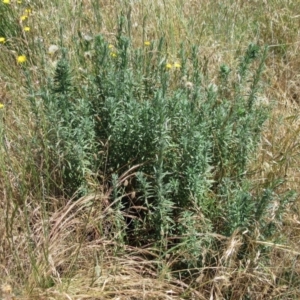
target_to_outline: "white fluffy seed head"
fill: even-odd
[[[54,44],[50,45],[48,49],[48,53],[51,55],[54,55],[59,49],[60,48],[56,45],[52,45]]]

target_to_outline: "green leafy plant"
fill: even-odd
[[[220,67],[219,85],[206,83],[210,81],[199,72],[200,64],[194,47],[191,53],[192,66],[170,72],[166,66],[167,58],[163,56],[164,41],[158,43],[156,51],[132,52],[128,38],[118,36],[116,48],[117,57],[112,57],[108,45],[100,35],[95,42],[94,73],[98,96],[92,99],[94,112],[97,117],[96,130],[97,136],[106,146],[105,166],[100,167],[100,172],[110,170],[122,172],[134,164],[141,164],[139,179],[131,182],[130,188],[136,191],[137,198],[124,200],[126,209],[134,212],[134,207],[142,206],[145,212],[137,211],[132,214],[138,216],[139,223],[135,218],[133,233],[128,230],[129,240],[133,240],[132,233],[136,238],[136,243],[142,244],[151,241],[159,241],[163,249],[168,249],[172,243],[167,242],[173,236],[184,235],[195,227],[194,221],[183,227],[177,222],[183,214],[190,214],[196,217],[194,209],[201,211],[212,228],[229,233],[252,222],[255,212],[255,200],[250,197],[251,187],[246,185],[246,168],[259,139],[259,134],[268,115],[268,108],[258,106],[257,99],[266,51],[261,52],[256,45],[250,44],[235,74],[235,80],[229,75],[234,72],[224,65]],[[183,75],[193,83],[192,88],[180,84],[174,87],[172,80],[180,79]],[[224,217],[230,223],[220,225],[220,219]],[[256,70],[250,65],[257,59],[258,63]],[[246,187],[244,192],[238,192],[242,185]],[[152,88],[150,93],[148,83],[152,82]],[[153,57],[152,52],[158,53]]]

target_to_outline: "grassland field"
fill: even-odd
[[[300,299],[300,155],[300,2],[295,0],[215,0],[63,0],[0,0],[0,300],[17,299],[221,299]]]

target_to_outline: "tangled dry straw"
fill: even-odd
[[[173,1],[92,1],[86,0],[79,3],[72,1],[0,1],[0,129],[1,145],[0,168],[0,273],[1,296],[3,300],[24,299],[125,299],[262,299],[300,299],[300,275],[299,252],[300,223],[299,180],[300,127],[299,116],[300,92],[299,76],[300,62],[299,24],[300,7],[296,1]],[[138,209],[146,211],[145,205],[133,206],[132,211],[116,208],[121,197],[131,199],[141,197],[129,184],[136,179],[141,164],[116,166],[119,177],[114,187],[125,192],[112,197],[111,170],[106,168],[108,154],[111,150],[109,140],[95,140],[103,148],[94,154],[105,167],[105,172],[94,174],[82,173],[90,190],[83,196],[68,197],[63,185],[67,181],[61,174],[66,166],[62,151],[52,158],[53,151],[67,144],[68,133],[60,139],[54,138],[74,121],[55,127],[63,122],[58,118],[47,119],[53,127],[47,127],[45,120],[52,111],[55,118],[61,112],[62,98],[57,97],[60,86],[55,90],[55,97],[47,98],[52,91],[48,88],[64,50],[68,49],[71,74],[76,78],[75,87],[66,98],[68,103],[73,103],[75,90],[83,98],[88,95],[88,100],[100,98],[98,86],[94,96],[91,91],[97,81],[93,76],[96,50],[90,47],[98,35],[107,45],[108,69],[99,68],[103,77],[108,74],[108,100],[113,99],[113,91],[125,82],[120,80],[111,88],[112,79],[122,62],[119,34],[129,36],[134,55],[149,53],[149,68],[144,83],[138,80],[126,86],[130,92],[145,95],[145,89],[138,90],[140,85],[154,82],[154,88],[162,87],[150,77],[162,66],[160,74],[167,74],[171,89],[183,87],[176,100],[188,95],[187,104],[197,91],[217,93],[218,74],[221,64],[235,68],[241,61],[237,60],[252,42],[259,46],[268,45],[269,49],[262,78],[265,90],[257,95],[256,107],[272,109],[252,158],[247,161],[247,178],[252,185],[247,195],[253,198],[263,192],[271,185],[276,194],[268,204],[266,215],[260,221],[266,228],[269,221],[273,221],[273,235],[265,237],[260,224],[253,222],[250,229],[238,228],[226,235],[218,231],[226,221],[223,197],[218,198],[208,210],[218,221],[212,229],[202,208],[192,206],[193,214],[190,220],[196,229],[201,228],[195,237],[195,246],[199,240],[204,241],[197,267],[189,267],[186,262],[194,259],[190,248],[183,243],[189,234],[166,236],[166,243],[175,248],[161,247],[149,238],[148,243],[131,245],[126,242],[126,217],[139,221]],[[153,47],[159,43],[162,35],[166,43],[165,54],[154,68],[159,51]],[[233,82],[238,82],[234,72],[223,95],[232,96],[235,92]],[[193,45],[197,45],[194,59],[199,62],[195,72],[187,76],[187,69],[193,67],[191,56]],[[279,216],[279,206],[292,192],[296,194],[286,204],[284,214]],[[201,71],[201,88],[191,78]],[[48,109],[44,116],[38,109],[50,99]],[[87,110],[85,105],[78,107],[80,121]],[[248,81],[243,94],[250,94],[252,81]],[[175,220],[185,226],[184,217],[175,214]],[[182,41],[189,50],[178,55]],[[212,187],[206,195],[210,199],[215,197],[215,191]],[[59,99],[57,112],[53,107],[53,99]],[[122,29],[119,22],[121,14],[126,21]],[[168,155],[175,155],[181,152],[170,148]],[[93,115],[91,123],[104,121]],[[224,161],[218,161],[214,167],[216,171]],[[186,65],[178,58],[187,56]],[[67,64],[61,64],[61,70],[67,69]],[[154,90],[148,89],[150,99]],[[69,150],[78,149],[72,144]],[[90,127],[84,132],[90,134]]]
[[[222,251],[211,253],[207,248],[207,255],[215,256],[216,266],[199,268],[194,282],[186,283],[172,274],[171,266],[181,260],[183,255],[161,258],[157,249],[152,247],[136,248],[118,244],[116,234],[122,234],[113,230],[115,215],[113,210],[106,206],[106,196],[100,194],[83,197],[75,202],[71,200],[50,215],[48,219],[44,218],[41,207],[29,202],[26,216],[21,210],[14,213],[19,225],[24,224],[23,228],[18,228],[8,232],[2,224],[0,229],[1,237],[1,259],[6,262],[6,267],[1,269],[1,278],[14,285],[14,293],[18,296],[13,296],[12,286],[8,284],[2,286],[2,299],[26,299],[26,293],[30,291],[30,299],[186,299],[181,296],[187,294],[189,299],[222,299],[222,296],[229,288],[236,297],[242,297],[246,289],[252,295],[253,299],[272,299],[290,294],[288,283],[279,287],[277,282],[280,278],[283,268],[280,262],[284,257],[285,265],[290,260],[290,266],[286,265],[284,269],[291,268],[297,273],[294,257],[300,254],[290,251],[289,247],[260,242],[249,238],[246,243],[242,240],[247,238],[247,233],[236,232],[229,238],[219,235],[214,235],[215,242],[221,244]],[[263,264],[264,256],[257,248],[257,244],[263,244],[273,252],[273,260],[274,268],[268,268]],[[252,257],[241,266],[242,262],[237,256],[241,247],[245,247],[245,243]],[[28,291],[22,290],[23,286],[11,280],[8,270],[21,278],[26,278]],[[26,229],[27,219],[31,220],[30,229]]]

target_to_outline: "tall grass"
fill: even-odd
[[[27,294],[58,298],[92,297],[98,299],[241,299],[295,299],[299,296],[297,259],[298,231],[297,170],[291,165],[297,163],[298,145],[298,124],[295,111],[292,116],[273,100],[290,96],[296,101],[298,92],[296,83],[291,87],[286,83],[296,71],[297,59],[297,6],[291,2],[285,4],[274,0],[271,5],[259,3],[255,12],[251,3],[185,2],[172,0],[161,2],[101,1],[97,3],[87,1],[77,4],[70,2],[0,3],[0,34],[6,41],[0,44],[1,88],[1,161],[0,165],[2,194],[1,209],[1,270],[2,298],[7,299],[12,296],[11,283],[17,295]],[[287,34],[280,33],[279,24],[284,25]],[[18,60],[19,55],[26,55],[25,63]]]

